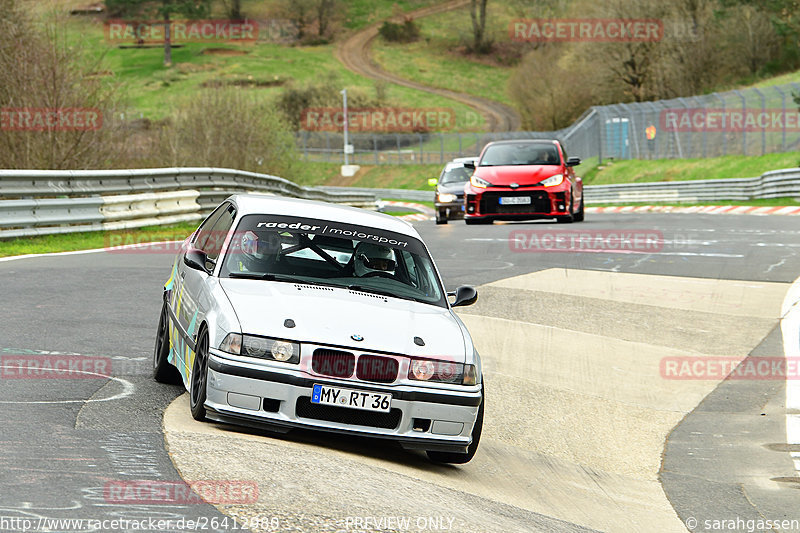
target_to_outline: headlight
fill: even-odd
[[[484,188],[492,186],[491,183],[475,175],[470,178],[470,183],[473,187],[480,188]]]
[[[433,381],[443,383],[462,383],[464,370],[464,364],[445,361],[441,361],[425,359],[412,359],[409,369],[408,378],[413,380],[424,381]]]
[[[549,187],[560,185],[563,181],[563,174],[558,174],[550,177],[540,182],[539,185]]]
[[[292,363],[298,363],[300,358],[300,347],[299,343],[289,341],[249,335],[244,335],[236,333],[229,333],[221,343],[219,349],[222,351],[232,354],[266,359]]]
[[[458,197],[454,194],[446,193],[442,193],[438,194],[438,201],[442,203],[448,203],[455,202],[457,198]]]

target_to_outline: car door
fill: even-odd
[[[180,317],[181,323],[186,324],[185,329],[188,348],[185,352],[185,361],[187,376],[190,376],[194,357],[194,344],[197,339],[198,329],[213,306],[213,302],[209,285],[212,275],[204,271],[186,267],[184,280],[185,288]],[[236,212],[235,206],[229,202],[225,202],[219,207],[215,217],[209,220],[209,227],[198,232],[194,247],[205,253],[207,257],[207,265],[216,264],[219,258],[224,243],[230,231],[234,221]]]
[[[562,163],[565,178],[570,182],[570,194],[573,199],[573,211],[577,210],[582,198],[582,189],[580,186],[575,174],[574,167],[567,166],[568,156],[566,149],[562,146],[560,146],[562,158]]]
[[[225,210],[225,206],[220,206],[203,221],[186,246],[182,248],[177,259],[173,276],[171,289],[167,294],[170,319],[170,340],[172,349],[171,360],[184,376],[188,379],[189,354],[194,350],[193,341],[188,332],[196,306],[193,301],[192,293],[197,291],[191,286],[198,280],[194,270],[184,263],[184,258],[187,250],[191,248],[199,248],[200,244],[205,244],[209,238],[213,227]]]

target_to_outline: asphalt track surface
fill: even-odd
[[[593,348],[624,370],[637,369],[636,353],[642,356],[642,367],[658,354],[691,353],[753,357],[782,354],[778,329],[781,299],[800,271],[800,231],[791,217],[619,214],[590,216],[583,224],[524,223],[483,226],[417,224],[450,289],[462,284],[482,285],[480,302],[462,314],[476,339],[492,339],[486,348],[487,426],[476,460],[462,467],[433,466],[423,456],[369,440],[325,437],[301,431],[284,437],[189,422],[181,388],[155,384],[149,374],[162,285],[169,274],[173,253],[90,253],[1,261],[0,396],[0,531],[23,531],[23,524],[45,532],[46,519],[173,519],[172,527],[102,527],[100,531],[225,531],[226,516],[276,518],[256,530],[338,531],[387,530],[374,524],[358,529],[356,518],[396,515],[436,520],[410,531],[430,530],[437,524],[455,531],[680,531],[688,518],[700,519],[699,532],[705,519],[798,518],[796,474],[790,454],[797,446],[786,443],[784,385],[781,381],[670,382],[648,374],[626,375],[610,363],[587,378]],[[157,501],[117,504],[108,492],[115,483],[148,480],[250,479],[260,476],[258,505],[163,504]],[[521,250],[508,242],[513,230],[545,232],[575,229],[597,232],[642,231],[661,235],[661,245],[642,253]],[[14,361],[48,354],[91,363],[83,379],[17,379]],[[564,360],[569,369],[502,357],[519,340],[541,349],[543,361]],[[50,524],[50,531],[87,531],[94,521],[75,527]],[[573,348],[552,347],[575,341]]]

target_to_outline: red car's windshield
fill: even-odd
[[[537,143],[512,143],[508,144],[497,144],[488,146],[478,166],[532,165],[561,165],[561,160],[558,151],[555,145],[551,144]]]

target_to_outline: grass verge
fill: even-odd
[[[0,241],[0,257],[6,257],[20,255],[72,251],[98,249],[127,244],[167,241],[183,240],[197,228],[198,223],[184,223],[176,225],[144,227],[136,230],[130,230],[109,232],[101,231],[37,236]]]

